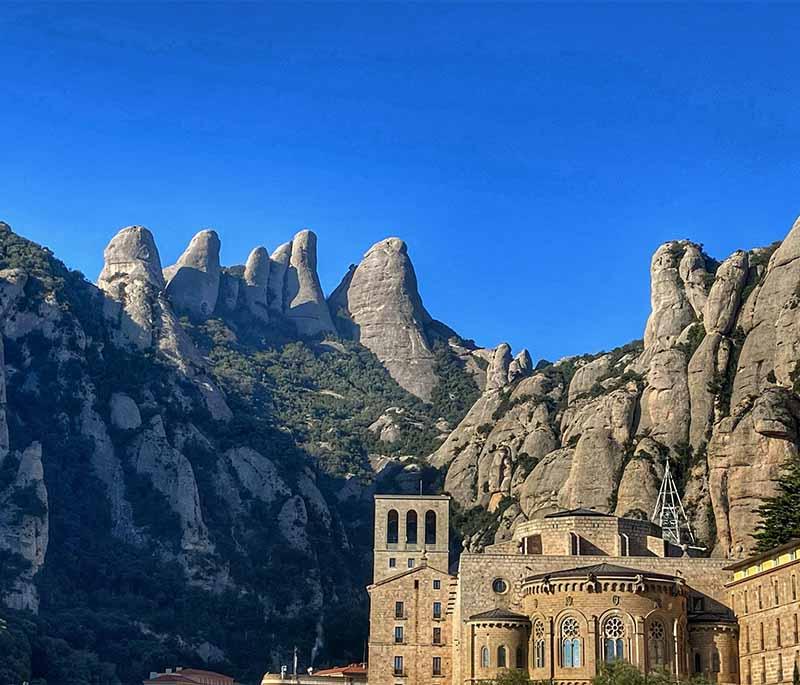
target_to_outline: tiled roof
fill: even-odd
[[[470,620],[500,620],[523,621],[527,621],[531,620],[527,616],[517,613],[516,613],[504,608],[497,608],[470,616]]]
[[[638,575],[667,580],[672,580],[676,578],[675,576],[653,572],[607,563],[596,564],[555,571],[545,572],[536,574],[527,578],[527,580],[531,580],[542,579],[546,577],[554,579],[562,578],[583,577],[591,574],[596,576],[633,577]]]
[[[545,519],[567,517],[585,517],[589,516],[596,517],[607,517],[614,518],[611,514],[600,512],[595,510],[582,507],[573,509],[560,511],[551,513],[544,516]]]
[[[321,676],[338,675],[340,674],[344,676],[366,674],[368,671],[365,663],[353,663],[345,666],[336,667],[315,671],[313,675]]]

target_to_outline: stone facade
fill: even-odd
[[[729,600],[738,621],[740,634],[740,670],[742,685],[765,685],[792,681],[796,669],[800,668],[800,636],[798,629],[800,606],[798,599],[798,584],[800,580],[800,541],[794,541],[786,545],[727,567],[733,572],[733,580],[728,584]]]
[[[482,553],[462,552],[457,575],[446,574],[446,546],[438,541],[436,563],[424,551],[413,568],[388,567],[389,553],[402,552],[387,542],[389,511],[397,511],[401,532],[404,512],[425,510],[434,505],[439,522],[447,522],[448,498],[376,496],[375,581],[369,588],[371,604],[369,681],[376,683],[440,683],[468,685],[492,680],[505,669],[524,669],[532,679],[570,684],[589,683],[606,660],[623,658],[646,672],[662,667],[681,679],[700,673],[713,682],[728,685],[739,684],[739,628],[730,605],[728,559],[694,557],[700,550],[674,546],[664,541],[656,525],[583,509],[555,513],[518,526],[512,539],[486,548]],[[442,602],[443,617],[433,620],[430,608],[435,600]],[[431,645],[432,628],[438,626],[444,645]],[[440,655],[440,674],[433,676],[432,658]],[[394,619],[397,601],[409,616]],[[401,640],[395,644],[395,630],[402,622]],[[402,657],[402,667],[395,672],[395,657]]]

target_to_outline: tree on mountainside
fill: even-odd
[[[757,541],[757,551],[764,551],[793,539],[800,537],[800,458],[794,456],[785,466],[785,471],[777,483],[777,492],[774,496],[767,498],[763,504],[756,510],[762,519],[756,529],[754,536]]]

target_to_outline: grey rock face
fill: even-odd
[[[648,319],[645,332],[645,348],[651,348],[657,339],[669,336],[676,337],[690,323],[695,319],[694,312],[686,296],[678,271],[681,255],[680,245],[673,242],[660,246],[651,260],[651,313]]]
[[[781,311],[793,296],[800,278],[800,219],[798,219],[781,245],[771,257],[762,283],[750,295],[739,318],[739,324],[747,335],[739,359],[733,390],[732,402],[734,406],[747,396],[757,394],[767,385],[769,373],[775,370],[777,340],[776,327]],[[792,338],[796,339],[800,332],[792,326],[785,326],[785,318],[781,326],[781,345],[792,345]]]
[[[740,296],[748,276],[749,266],[748,254],[743,251],[737,251],[724,261],[717,271],[714,282],[710,290],[704,310],[703,322],[707,333],[713,333],[728,334],[733,324],[740,305]]]
[[[207,408],[215,419],[225,421],[231,419],[231,413],[220,390],[207,374],[202,357],[181,326],[165,294],[160,258],[151,233],[143,227],[135,226],[120,230],[105,249],[105,264],[98,280],[98,286],[108,297],[104,302],[105,315],[113,324],[117,344],[142,350],[153,349],[193,382],[205,401]]]
[[[220,241],[216,231],[208,229],[200,232],[193,237],[189,245],[174,266],[165,269],[166,291],[168,297],[177,311],[184,312],[197,319],[203,320],[211,316],[216,306],[219,293],[220,279],[220,263],[219,259]]]
[[[533,370],[533,364],[529,353],[527,349],[523,349],[513,359],[509,366],[508,379],[510,384],[522,378],[530,376]]]
[[[104,266],[98,280],[98,286],[106,292],[115,293],[116,287],[123,287],[132,280],[140,280],[147,282],[159,289],[163,289],[165,285],[159,254],[153,236],[149,230],[141,226],[130,226],[119,231],[104,250]]]
[[[252,314],[266,321],[269,317],[267,305],[267,292],[270,274],[270,259],[267,250],[260,246],[251,251],[246,264],[244,274],[244,293],[248,308]]]
[[[604,355],[583,365],[577,369],[569,385],[569,403],[574,402],[576,398],[589,392],[595,384],[603,378],[607,376],[611,369],[611,359],[610,355]]]
[[[20,456],[15,478],[11,485],[4,491],[0,491],[0,549],[20,555],[28,565],[14,580],[11,591],[2,597],[3,602],[13,609],[38,611],[39,597],[33,578],[44,563],[49,539],[48,493],[45,485],[41,445],[34,441]],[[13,498],[14,494],[23,490],[31,491],[38,503],[36,511],[21,510]]]
[[[141,415],[137,404],[131,397],[123,393],[112,393],[110,404],[110,411],[111,421],[114,426],[121,430],[133,430],[138,428],[141,424]]]
[[[291,243],[291,257],[286,273],[284,309],[286,316],[293,321],[301,335],[314,335],[335,331],[326,300],[322,291],[317,273],[317,237],[311,230],[303,230],[296,234]]]
[[[369,349],[380,359],[394,379],[405,389],[424,400],[429,400],[438,380],[434,372],[434,358],[424,327],[432,320],[424,307],[418,292],[416,276],[404,242],[396,238],[388,238],[370,248],[359,265],[352,269],[330,297],[329,304],[336,317],[341,334],[356,340]]]
[[[245,447],[229,449],[225,454],[225,458],[230,465],[244,489],[254,497],[269,505],[279,497],[288,496],[291,492],[279,474],[276,467],[270,460],[251,448]]]
[[[286,500],[278,515],[278,527],[280,532],[289,545],[296,550],[306,552],[310,551],[310,544],[307,533],[308,513],[304,500],[298,494]]]
[[[512,359],[510,346],[506,343],[501,343],[495,350],[489,367],[487,371],[486,386],[485,391],[497,390],[507,385],[509,376],[509,370]]]
[[[121,339],[140,349],[151,347],[154,343],[154,329],[160,316],[160,308],[157,304],[158,297],[165,287],[159,254],[152,235],[148,229],[140,226],[131,226],[118,232],[104,251],[104,267],[98,279],[98,287],[109,295],[111,300],[121,304],[121,310],[109,309],[108,313],[117,319]]]
[[[233,312],[237,306],[242,279],[229,273],[223,272],[220,276],[220,284],[218,300],[218,308],[225,312]]]
[[[155,488],[163,494],[180,519],[182,531],[181,546],[183,551],[209,554],[214,550],[202,514],[197,485],[191,464],[182,453],[170,445],[166,435],[161,417],[155,415],[147,428],[140,433],[130,447],[130,455],[132,463],[137,472],[149,478]]]
[[[269,308],[282,313],[284,309],[285,296],[286,276],[292,252],[292,242],[290,241],[279,246],[273,253],[270,258],[269,295]]]
[[[613,513],[618,516],[624,516],[642,518],[649,520],[656,502],[663,475],[663,467],[651,457],[640,453],[632,458],[625,467],[618,487],[616,507]]]

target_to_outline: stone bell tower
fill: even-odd
[[[424,558],[430,566],[446,573],[449,565],[448,542],[450,497],[446,495],[375,495],[374,554],[373,583],[418,566]]]

